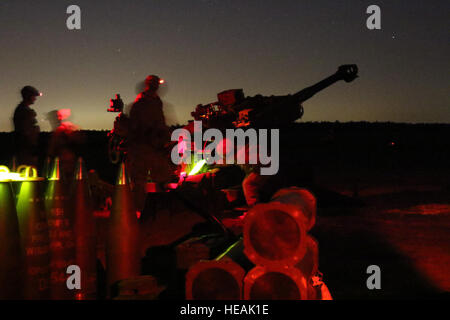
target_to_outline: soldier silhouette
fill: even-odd
[[[48,155],[50,158],[59,157],[60,163],[61,174],[63,181],[70,182],[73,178],[73,173],[75,169],[77,157],[79,156],[79,148],[85,140],[78,126],[69,121],[71,114],[71,109],[61,109],[52,111],[47,114],[47,119],[49,120],[52,127],[52,133],[49,142]]]
[[[157,93],[160,86],[164,81],[157,76],[151,75],[146,78],[144,91],[139,94],[131,108],[129,114],[127,144],[128,142],[128,151],[126,159],[126,164],[133,184],[135,199],[137,210],[142,210],[145,204],[146,184],[149,178],[154,182],[159,184],[163,184],[169,181],[173,172],[174,168],[171,162],[168,151],[165,146],[170,140],[170,132],[165,120],[162,101]]]
[[[35,111],[30,106],[34,104],[38,96],[42,96],[42,94],[35,88],[31,86],[26,86],[21,90],[22,102],[16,107],[13,118],[14,126],[14,135],[16,150],[16,155],[18,164],[32,165],[37,166],[38,162],[38,143],[40,128],[37,123],[36,117],[37,115]]]

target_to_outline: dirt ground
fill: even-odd
[[[312,232],[320,243],[320,269],[324,275],[324,279],[335,299],[398,298],[447,297],[450,290],[450,174],[444,171],[437,174],[431,172],[401,173],[397,171],[395,175],[384,174],[370,179],[354,178],[347,174],[346,179],[333,179],[332,174],[324,172],[321,184],[337,191],[347,197],[337,198],[326,206],[318,194],[319,206],[317,223]],[[366,281],[369,276],[366,272],[368,265],[378,265],[381,269],[381,290],[367,290]],[[358,187],[351,183],[356,180],[372,182]],[[322,199],[329,203],[330,196],[325,194]],[[342,181],[340,185],[332,184],[331,180]]]

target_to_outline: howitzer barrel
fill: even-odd
[[[347,82],[350,82],[357,78],[358,69],[357,65],[341,65],[336,73],[332,75],[309,87],[305,88],[294,94],[294,97],[301,103],[309,99],[317,93],[332,85],[338,81],[343,80]]]
[[[197,105],[195,111],[191,113],[195,120],[203,121],[205,126],[224,129],[231,126],[238,127],[267,127],[280,126],[291,123],[299,119],[303,116],[303,108],[301,104],[322,90],[341,80],[348,82],[352,81],[358,77],[358,66],[354,65],[343,65],[338,68],[337,72],[321,81],[292,95],[263,97],[262,95],[258,95],[244,98],[244,94],[242,89],[234,89],[224,91],[218,94],[218,102],[211,103],[206,105]]]
[[[236,103],[232,108],[238,115],[238,119],[232,123],[237,127],[257,126],[255,127],[280,126],[291,123],[299,119],[303,116],[303,110],[302,103],[309,99],[322,90],[341,80],[348,82],[353,81],[357,76],[358,69],[356,65],[343,65],[339,67],[337,72],[317,83],[311,86],[301,90],[292,95],[264,97],[260,95],[253,97],[248,97]]]

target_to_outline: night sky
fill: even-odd
[[[132,0],[124,1],[112,0],[38,0],[0,0],[0,102],[2,109],[0,131],[12,130],[11,116],[20,99],[19,90],[29,83],[44,93],[34,106],[42,130],[50,129],[45,113],[55,109],[70,108],[73,113],[73,122],[85,129],[110,129],[116,114],[106,113],[109,99],[119,92],[126,103],[135,100],[137,84],[150,74],[157,74],[166,79],[167,85],[161,93],[168,123],[186,123],[196,104],[216,101],[217,92],[232,88],[243,88],[247,95],[293,93],[333,73],[339,64],[358,63],[361,77],[351,84],[340,83],[319,94],[304,104],[305,114],[303,121],[377,121],[450,123],[449,73],[450,69],[450,1],[400,0],[390,1],[338,0]],[[69,31],[66,26],[66,8],[72,4],[81,6],[81,31]],[[382,30],[366,29],[366,8],[372,4],[381,6]]]

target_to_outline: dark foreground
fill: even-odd
[[[326,123],[307,123],[297,125],[289,129],[287,136],[291,143],[290,155],[292,171],[308,171],[312,177],[319,206],[317,222],[311,233],[318,239],[320,256],[319,267],[334,299],[447,297],[450,290],[450,158],[450,125],[418,125],[354,123],[350,124]],[[81,153],[90,169],[95,169],[104,181],[114,182],[115,167],[108,163],[106,153],[106,132],[86,132],[87,141]],[[367,275],[366,270],[369,265],[378,265],[381,269],[381,290],[368,290],[366,286]],[[0,155],[0,163],[7,164],[12,154],[12,144],[9,134],[0,134],[3,151]],[[239,221],[230,219],[225,223],[239,229]],[[48,138],[48,134],[43,133],[42,139],[44,146]]]
[[[321,210],[314,234],[320,240],[320,267],[331,291],[336,299],[357,298],[402,298],[443,296],[450,291],[450,233],[450,192],[446,190],[437,192],[424,192],[410,191],[363,197],[364,206],[356,209],[343,207],[339,210]],[[368,290],[366,286],[366,268],[373,263],[381,268],[382,279],[381,290]]]

